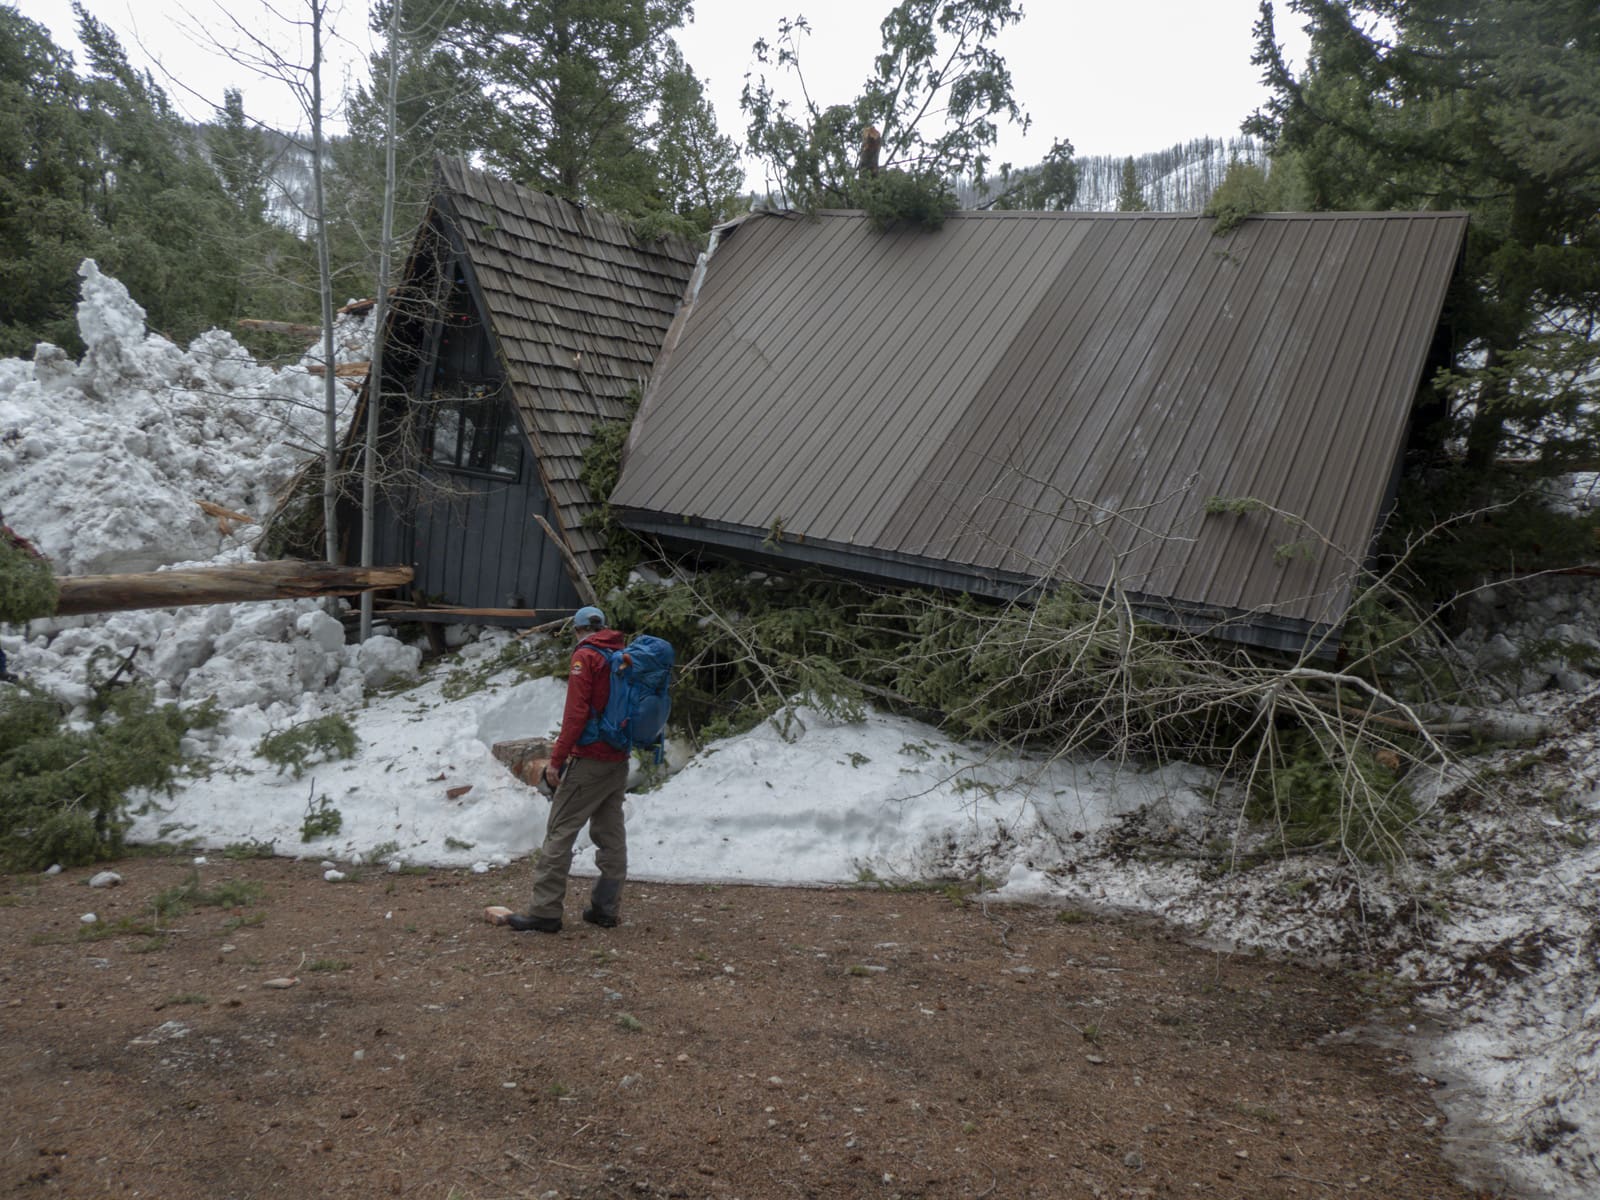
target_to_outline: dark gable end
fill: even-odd
[[[596,505],[578,479],[595,424],[627,418],[632,390],[643,386],[698,258],[698,247],[683,239],[637,240],[621,220],[557,198],[529,191],[456,162],[440,161],[435,195],[397,287],[385,334],[380,451],[383,465],[374,520],[374,560],[412,565],[416,576],[404,599],[418,607],[469,612],[478,619],[514,623],[577,604],[580,592],[558,548],[540,529],[544,520],[571,549],[579,570],[591,576],[599,564],[599,539],[583,522]],[[348,557],[358,553],[361,521],[352,497],[341,502],[341,542]],[[358,412],[347,446],[347,462],[358,462],[365,418]]]
[[[1100,589],[1117,580],[1146,615],[1266,646],[1296,648],[1336,627],[1392,489],[1413,399],[1466,232],[1463,214],[1269,214],[1216,238],[1209,218],[1172,214],[960,213],[937,232],[874,232],[862,214],[759,215],[726,232],[650,386],[614,500],[630,527],[683,543],[1002,597],[1061,580]]]
[[[440,162],[440,195],[435,205],[462,253],[541,480],[554,509],[556,528],[566,537],[585,573],[595,572],[600,541],[582,522],[596,504],[579,482],[583,451],[596,423],[626,418],[629,391],[643,385],[695,264],[698,248],[681,237],[641,242],[617,217],[520,187],[449,159]]]

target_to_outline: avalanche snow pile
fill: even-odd
[[[1553,689],[1572,694],[1583,694],[1594,687],[1600,666],[1600,588],[1592,577],[1554,575],[1533,577],[1474,592],[1463,600],[1465,628],[1454,639],[1456,648],[1480,678],[1485,696],[1492,701],[1527,696]]]
[[[182,349],[145,328],[145,314],[123,285],[85,260],[78,321],[86,352],[78,363],[52,344],[38,345],[33,361],[0,360],[0,510],[8,524],[35,543],[63,576],[250,561],[256,525],[219,521],[199,508],[200,501],[262,518],[323,437],[323,380],[307,370],[316,353],[280,370],[258,363],[229,333],[211,329]],[[416,669],[421,652],[386,637],[347,647],[341,624],[312,600],[141,611],[32,623],[30,630],[0,633],[0,643],[19,670],[73,704],[87,698],[84,665],[97,648],[131,659],[136,676],[153,683],[158,699],[192,701],[215,697],[232,729],[263,729],[360,702],[364,690]],[[363,318],[345,317],[335,332],[339,361],[366,359],[370,337]]]
[[[256,533],[251,525],[227,532],[197,505],[201,500],[260,519],[323,436],[323,380],[308,371],[309,360],[278,370],[260,364],[227,332],[211,329],[183,349],[145,329],[145,313],[122,285],[87,259],[78,271],[83,281],[77,321],[87,350],[79,363],[48,342],[38,345],[33,361],[0,360],[0,511],[9,525],[35,542],[61,575],[142,571],[177,562],[207,560]],[[336,334],[340,361],[366,357],[368,336],[362,319],[346,317]]]

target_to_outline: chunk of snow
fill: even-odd
[[[343,650],[346,642],[344,625],[321,608],[303,614],[296,620],[295,627],[310,643],[326,654],[335,654]]]
[[[415,674],[421,662],[422,654],[420,648],[408,645],[390,636],[374,635],[356,649],[356,663],[367,687],[379,687],[396,678]]]

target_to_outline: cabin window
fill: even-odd
[[[430,450],[431,462],[443,467],[516,479],[520,474],[522,434],[514,412],[493,383],[451,383],[440,385],[433,393]]]

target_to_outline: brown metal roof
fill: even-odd
[[[1003,596],[1035,580],[1068,580],[1100,588],[1117,578],[1152,610],[1178,610],[1191,622],[1234,617],[1247,640],[1285,645],[1337,620],[1390,488],[1413,399],[1467,227],[1461,214],[1274,214],[1252,219],[1220,238],[1207,217],[1169,214],[959,213],[936,232],[875,232],[862,214],[826,212],[813,216],[757,215],[727,232],[651,383],[614,501],[634,527],[738,548],[781,532],[784,556]],[[1322,539],[1269,512],[1205,515],[1211,496],[1250,497],[1304,520]]]
[[[469,263],[522,423],[535,449],[543,486],[556,507],[559,523],[585,572],[592,574],[598,564],[599,538],[581,522],[596,505],[578,480],[582,453],[595,423],[626,418],[629,391],[644,383],[694,266],[698,248],[683,238],[638,239],[618,217],[524,188],[450,160],[440,160],[441,189],[435,208],[450,222]]]

